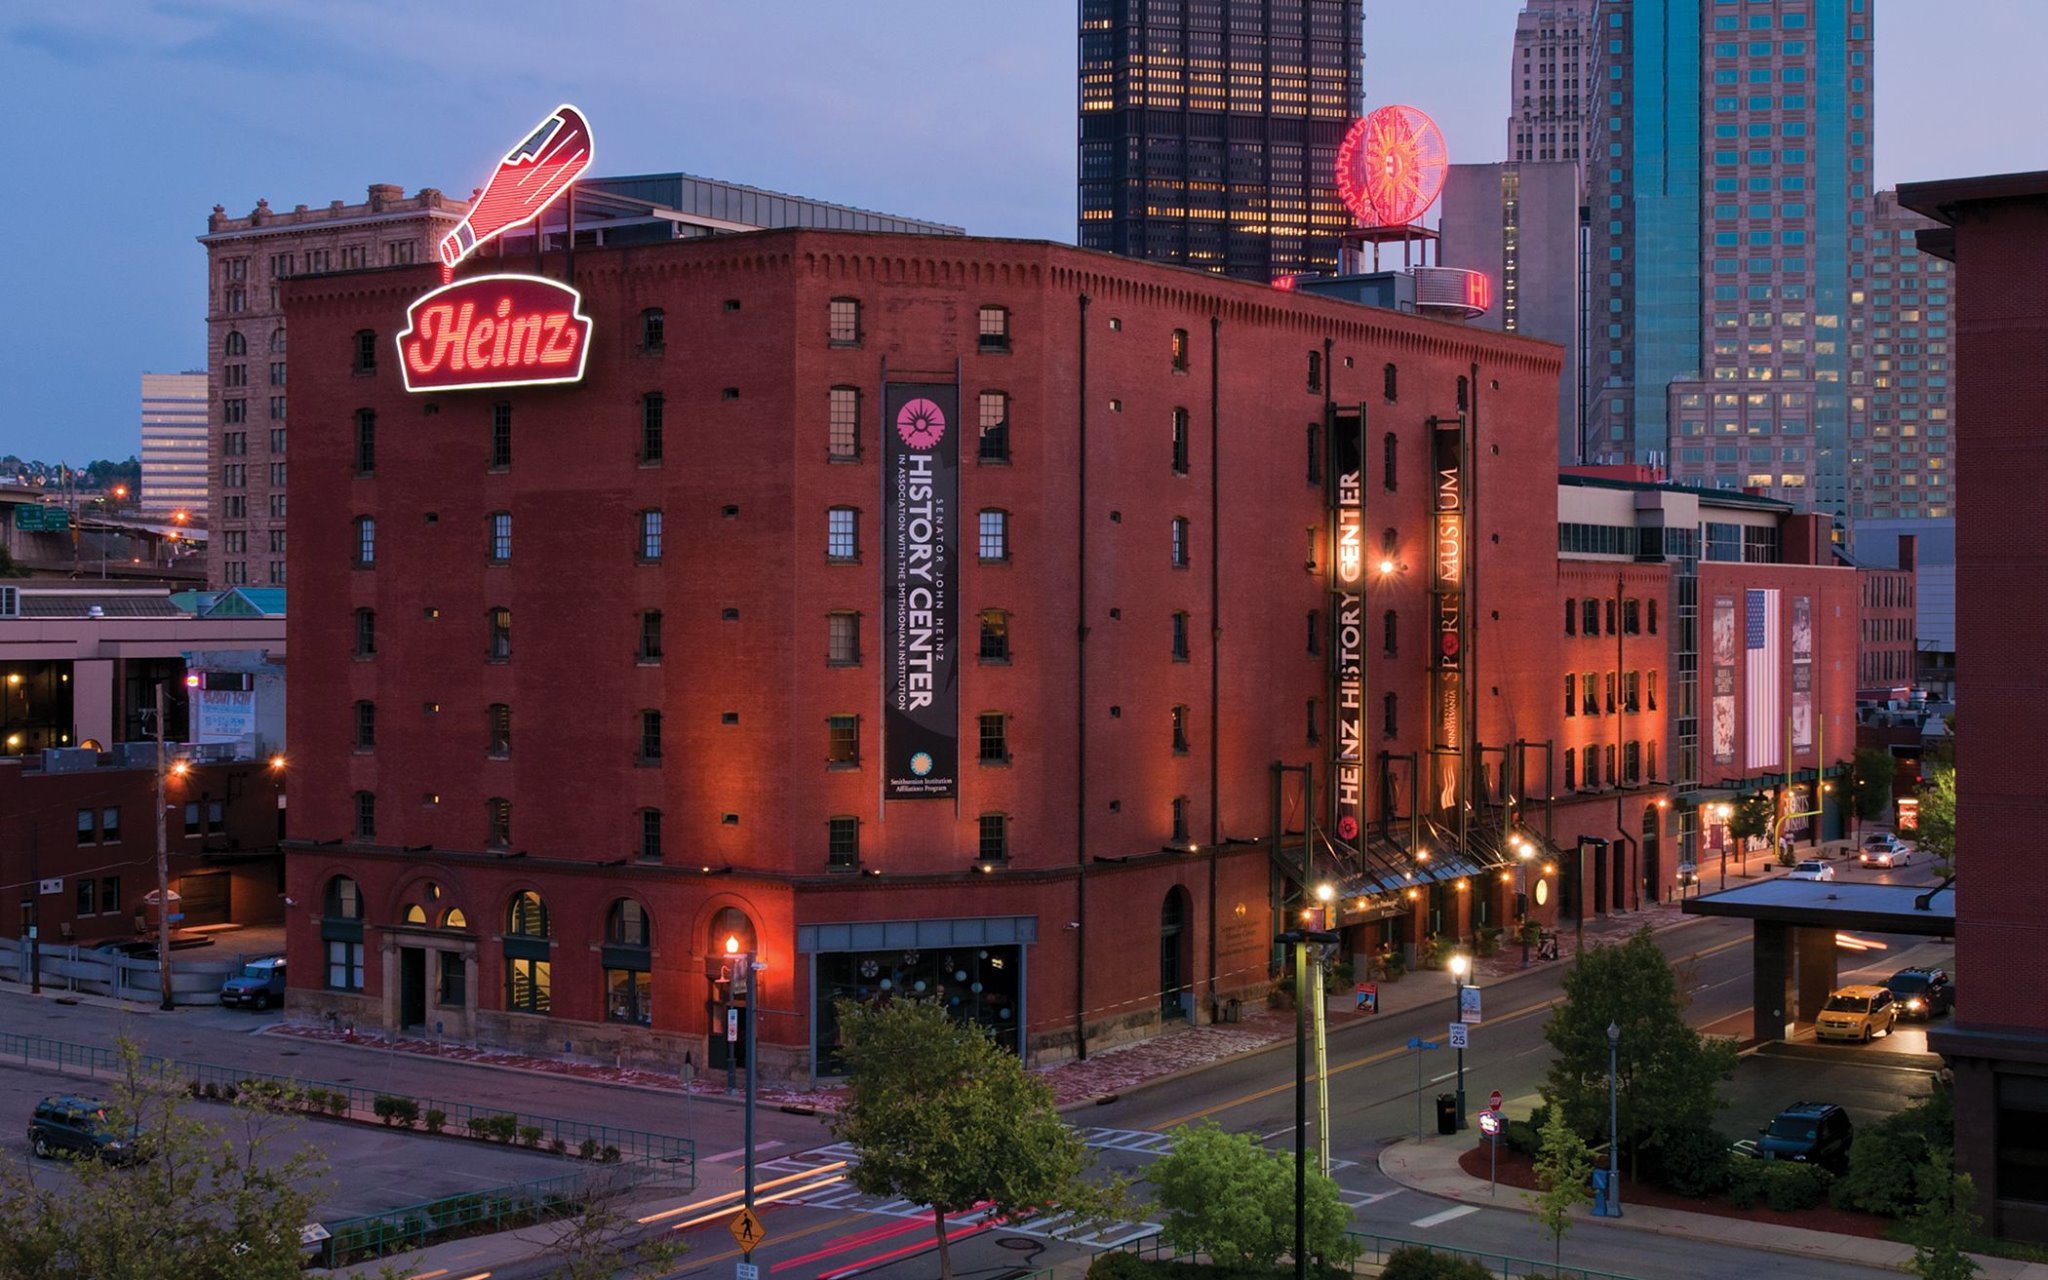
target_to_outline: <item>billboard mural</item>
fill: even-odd
[[[884,799],[948,798],[956,793],[958,762],[958,387],[950,384],[892,383],[884,386],[883,491]]]
[[[1710,745],[1712,762],[1718,765],[1732,765],[1735,759],[1735,677],[1736,619],[1735,602],[1733,596],[1718,596],[1713,600],[1711,620],[1711,726]]]
[[[1797,596],[1792,599],[1791,739],[1794,751],[1808,751],[1814,748],[1814,694],[1812,602],[1809,596]]]

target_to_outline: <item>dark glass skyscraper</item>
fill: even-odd
[[[1286,274],[1335,272],[1341,235],[1353,222],[1335,192],[1334,167],[1343,136],[1361,110],[1362,22],[1359,0],[1081,0],[1079,79],[1079,244],[1085,247],[1263,282]]]

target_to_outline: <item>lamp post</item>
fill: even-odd
[[[1526,969],[1530,963],[1530,944],[1526,927],[1528,922],[1527,871],[1534,853],[1534,847],[1527,837],[1518,833],[1512,839],[1511,843],[1517,858],[1516,879],[1516,910],[1518,931],[1522,946],[1521,967]]]
[[[1462,993],[1466,985],[1465,979],[1471,967],[1470,956],[1460,953],[1450,957],[1449,967],[1453,977],[1456,994],[1454,1001],[1454,1021],[1462,1022]],[[1468,1128],[1466,1113],[1466,1099],[1464,1065],[1464,1047],[1456,1049],[1457,1063],[1457,1078],[1456,1093],[1457,1113],[1456,1126],[1460,1131]]]
[[[1606,1031],[1610,1050],[1609,1093],[1610,1093],[1608,1183],[1606,1202],[1608,1218],[1622,1216],[1619,1198],[1618,1117],[1617,1095],[1618,1079],[1616,1066],[1620,1028],[1611,1021]]]
[[[1323,965],[1318,963],[1310,976],[1314,1026],[1314,1048],[1317,1106],[1317,1167],[1327,1177],[1331,1171],[1327,1049],[1327,995],[1325,990]],[[1335,930],[1335,886],[1325,880],[1315,887],[1315,896],[1322,905],[1321,926],[1333,942],[1338,936]]]
[[[1337,934],[1326,931],[1290,930],[1277,935],[1276,942],[1294,947],[1297,1025],[1295,1133],[1294,1274],[1297,1280],[1306,1280],[1306,1157],[1305,1153],[1306,1101],[1305,1081],[1307,1064],[1306,1011],[1308,989],[1306,959],[1307,943],[1336,943]]]

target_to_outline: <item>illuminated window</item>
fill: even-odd
[[[1170,563],[1173,568],[1188,568],[1190,561],[1189,536],[1189,523],[1186,517],[1174,517],[1171,522],[1170,545]]]
[[[856,387],[841,386],[831,388],[828,394],[828,460],[849,461],[858,460],[860,452],[859,428],[860,420],[860,392]]]
[[[978,513],[978,538],[977,543],[978,559],[984,562],[1000,562],[1009,560],[1008,538],[1008,513],[1002,510],[984,509]]]
[[[1189,368],[1190,346],[1188,330],[1175,328],[1172,332],[1171,343],[1171,368],[1178,372],[1185,372]]]
[[[335,877],[329,881],[325,892],[321,925],[321,933],[328,962],[326,984],[330,989],[360,991],[363,985],[363,935],[361,894],[356,882],[347,877]],[[359,822],[361,817],[361,802],[366,793],[357,793]]]
[[[978,460],[984,462],[1007,462],[1010,458],[1009,419],[1009,396],[1002,391],[985,391],[980,393],[978,400],[979,419]]]
[[[499,563],[509,562],[512,550],[512,515],[508,511],[493,512],[489,518],[490,534],[488,559],[492,562]]]
[[[983,305],[978,310],[978,349],[985,352],[996,351],[1008,351],[1010,347],[1009,312],[1006,308],[996,305]]]
[[[373,566],[375,561],[375,533],[376,523],[374,517],[362,516],[354,519],[356,533],[354,562],[357,568],[365,568]]]
[[[645,509],[638,514],[638,558],[643,562],[658,562],[663,556],[663,512],[659,509]]]
[[[859,557],[858,510],[850,507],[831,507],[827,513],[827,557],[829,562],[844,563],[856,563]]]
[[[855,346],[861,341],[860,304],[857,299],[841,297],[832,299],[828,305],[828,341],[835,346]]]
[[[511,655],[511,639],[512,613],[508,607],[498,606],[487,611],[487,660],[493,662],[508,662]]]
[[[515,895],[508,909],[504,943],[507,977],[507,1010],[540,1015],[549,1014],[551,1007],[550,923],[543,898],[528,889]]]
[[[988,609],[980,612],[978,657],[982,663],[1007,664],[1010,660],[1008,615],[1004,610]]]
[[[828,767],[845,769],[858,767],[860,755],[859,728],[859,716],[841,714],[827,717],[828,749],[827,759]]]

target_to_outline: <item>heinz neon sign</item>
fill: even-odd
[[[573,288],[545,278],[521,275],[491,275],[468,278],[439,288],[414,301],[408,309],[408,325],[398,336],[400,365],[407,391],[418,392],[575,382],[583,379],[592,323],[581,311],[581,295]]]
[[[570,383],[583,379],[593,326],[574,287],[537,275],[500,273],[453,280],[455,268],[481,247],[519,227],[536,223],[559,200],[570,195],[575,180],[589,168],[593,155],[589,125],[578,109],[563,103],[505,155],[459,225],[438,244],[443,284],[410,304],[405,329],[397,335],[399,366],[409,393]]]

